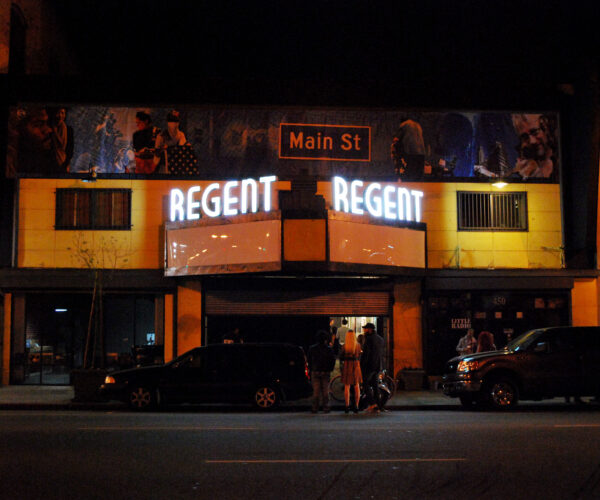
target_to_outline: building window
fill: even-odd
[[[527,192],[501,193],[458,192],[458,230],[487,231],[493,230],[498,231],[527,231],[528,227],[527,206]]]
[[[75,229],[82,230],[129,230],[131,226],[131,190],[127,189],[56,189],[56,206],[55,229],[60,230],[71,230]]]

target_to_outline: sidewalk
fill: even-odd
[[[74,392],[72,386],[44,386],[11,385],[7,386],[0,386],[0,410],[17,409],[33,410],[37,409],[44,410],[50,409],[63,410],[98,410],[102,411],[122,409],[127,409],[124,404],[117,401],[94,403],[73,402]],[[396,410],[417,409],[444,409],[461,407],[458,400],[446,397],[439,391],[397,391],[386,407]],[[286,403],[282,406],[292,409],[308,410],[310,406],[310,400],[301,400]],[[332,401],[332,408],[337,409],[343,409],[343,404]]]
[[[123,403],[115,401],[105,402],[73,402],[74,392],[72,386],[42,386],[10,385],[0,387],[0,410],[85,410],[102,411],[127,410],[127,406]],[[441,391],[429,390],[420,391],[397,391],[386,407],[392,410],[446,410],[455,411],[460,409],[461,405],[457,398],[445,397]],[[564,398],[555,398],[550,400],[538,401],[527,401],[519,402],[519,408],[532,409],[536,407],[541,408],[577,408],[577,405],[564,403]],[[282,408],[294,411],[304,411],[309,409],[311,405],[309,398],[282,404]],[[343,404],[332,401],[332,407],[334,411],[343,409]],[[594,409],[599,408],[598,404],[593,404],[585,407]],[[228,406],[218,406],[226,411]],[[216,405],[209,405],[214,411]]]

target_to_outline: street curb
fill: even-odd
[[[0,403],[0,411],[16,410],[27,411],[46,411],[50,410],[61,411],[132,411],[127,405],[119,403],[96,403],[73,402],[69,403]],[[237,412],[241,411],[262,412],[248,406],[207,405],[193,405],[167,408],[158,411],[170,411],[179,412],[183,411],[212,412],[219,411],[224,412],[233,411]],[[409,404],[405,405],[389,405],[385,408],[391,411],[450,411],[461,409],[461,405],[443,404]],[[279,412],[310,412],[310,406],[284,405],[275,410]],[[344,407],[342,406],[332,406],[331,413],[343,413]]]

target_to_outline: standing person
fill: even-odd
[[[370,413],[377,413],[381,410],[378,383],[378,376],[383,364],[384,342],[383,338],[376,334],[374,323],[367,323],[361,328],[365,334],[365,340],[363,348],[363,352],[360,361],[360,365],[363,376],[365,392],[369,406],[366,411]]]
[[[344,344],[347,332],[348,332],[348,320],[345,318],[343,318],[341,323],[341,327],[339,327],[336,334],[337,343],[339,346],[339,350],[340,348],[340,351]]]
[[[168,169],[166,151],[168,147],[177,146],[184,146],[187,142],[184,133],[179,128],[179,112],[172,110],[167,116],[167,129],[159,133],[156,139],[155,146],[154,160],[155,166],[158,166],[160,173],[168,173]]]
[[[132,144],[135,154],[135,173],[149,174],[155,171],[156,166],[154,163],[154,148],[159,129],[152,126],[151,116],[146,111],[138,111],[135,118],[137,131],[133,133],[132,140]]]
[[[391,157],[395,167],[395,173],[401,176],[408,174],[414,177],[421,178],[423,174],[425,154],[425,147],[422,126],[417,122],[406,117],[401,122],[398,130],[395,134],[390,149]]]
[[[496,347],[494,342],[494,338],[492,333],[488,331],[482,331],[479,335],[478,339],[477,348],[476,352],[495,351]]]
[[[335,324],[335,320],[331,318],[329,326],[329,336],[330,334],[329,341],[330,345],[334,345],[336,339],[338,327]]]
[[[308,362],[313,390],[312,413],[317,413],[320,402],[323,410],[326,414],[330,411],[329,402],[329,389],[330,375],[335,365],[335,356],[332,348],[329,343],[329,336],[326,331],[321,330],[317,332],[317,343],[311,346],[308,351]]]
[[[342,373],[341,377],[344,384],[345,413],[349,413],[350,407],[350,387],[354,387],[354,393],[355,399],[353,412],[358,414],[360,394],[360,384],[363,382],[360,364],[360,357],[362,350],[356,339],[355,332],[349,328],[346,333],[342,351],[339,358],[343,361]]]
[[[361,348],[362,349],[364,348],[365,336],[365,335],[361,333],[357,337],[357,341]]]
[[[52,140],[55,153],[58,172],[70,172],[70,162],[72,158],[74,149],[74,137],[73,128],[66,124],[66,108],[60,107],[55,112],[52,123]]]
[[[475,352],[477,348],[477,340],[474,335],[474,329],[469,328],[466,335],[460,338],[459,342],[456,349],[459,355],[471,354]]]

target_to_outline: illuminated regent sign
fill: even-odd
[[[280,130],[279,159],[320,160],[359,161],[370,161],[371,137],[371,128],[366,126],[327,125],[280,123]]]
[[[364,215],[365,211],[373,217],[402,221],[408,221],[421,222],[421,200],[424,192],[391,185],[384,186],[376,182],[366,184],[360,180],[347,181],[341,177],[337,176],[333,178],[333,200],[334,210],[360,215]]]
[[[273,183],[277,180],[276,176],[265,176],[256,180],[251,178],[238,181],[228,181],[222,186],[218,183],[211,183],[202,190],[201,186],[192,186],[185,192],[176,188],[170,191],[170,221],[198,220],[202,214],[209,217],[230,216],[251,212],[256,213],[259,208],[259,184],[263,184],[262,201],[262,211],[270,212],[272,204],[272,193]]]

